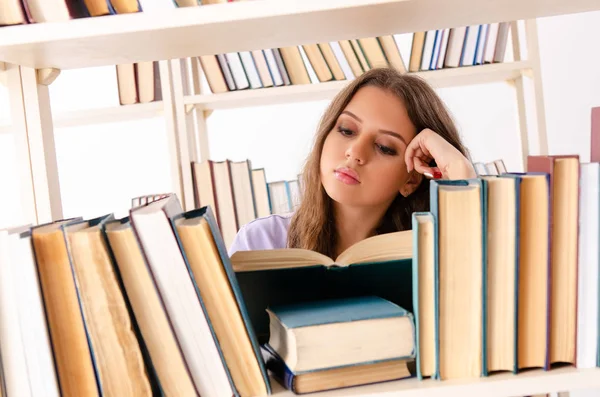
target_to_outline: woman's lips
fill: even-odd
[[[334,174],[337,179],[342,182],[349,185],[353,185],[360,184],[360,178],[357,173],[357,172],[350,168],[346,167],[341,167],[334,170]]]

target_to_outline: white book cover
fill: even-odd
[[[447,45],[446,56],[444,63],[444,66],[449,67],[456,67],[460,66],[460,62],[465,39],[466,31],[466,27],[459,27],[457,28],[451,28],[450,33],[449,40]]]
[[[577,308],[577,355],[576,360],[578,368],[592,368],[597,366],[598,339],[599,281],[599,256],[600,226],[599,218],[600,214],[600,163],[581,163],[580,196],[579,242]]]
[[[271,74],[273,81],[274,86],[282,86],[284,83],[276,61],[275,56],[272,49],[266,49],[268,50],[263,50],[269,70]]]
[[[442,32],[441,44],[440,45],[439,54],[437,58],[437,65],[434,67],[437,69],[442,69],[444,66],[444,62],[446,57],[448,42],[449,41],[450,29],[444,29]]]
[[[166,201],[158,201],[132,211],[131,216],[132,225],[154,279],[164,304],[190,373],[197,390],[200,396],[230,397],[235,393],[227,373],[215,338],[213,334],[191,278],[167,213],[171,216],[181,212],[180,204],[176,210],[173,201],[169,202],[166,207],[161,207]],[[166,200],[177,200],[172,198]]]
[[[483,63],[493,63],[494,59],[494,54],[496,46],[497,36],[498,38],[499,23],[493,23],[489,25],[488,33],[485,44],[484,48]]]
[[[420,70],[424,70],[424,71],[428,70],[432,60],[435,42],[436,34],[436,30],[426,31],[426,35],[421,61],[421,65]]]
[[[470,66],[474,65],[478,37],[479,35],[480,25],[473,25],[468,27],[466,32],[462,54],[460,62],[460,66]]]
[[[218,62],[226,82],[229,91],[233,91],[236,90],[236,86],[225,54],[218,54],[217,57]]]
[[[409,62],[411,56],[412,48],[412,44],[414,33],[405,33],[403,34],[393,34],[394,41],[395,41],[401,56],[404,62]]]
[[[168,9],[173,9],[177,8],[177,4],[172,0],[138,0],[141,8],[142,12],[151,12],[160,11]]]
[[[242,63],[239,54],[235,52],[226,53],[227,62],[230,68],[237,90],[249,89],[250,85],[248,80]]]
[[[331,41],[330,45],[335,56],[345,76],[346,80],[350,80],[355,78],[351,68],[341,48],[340,44],[336,41]]]
[[[475,65],[479,65],[483,64],[484,56],[484,50],[487,40],[488,33],[490,25],[489,24],[481,25],[477,42],[475,60]]]
[[[281,74],[283,81],[284,85],[291,85],[291,82],[284,63],[280,52],[279,49],[273,49],[273,53],[276,61],[277,66]]]
[[[14,268],[21,263],[15,263],[9,252],[11,243],[8,231],[1,229],[0,234],[0,349],[4,382],[8,396],[34,396],[30,389],[26,358],[24,351],[24,344],[19,317],[19,312],[25,308],[21,306],[17,296],[18,290],[14,275]]]
[[[262,88],[263,86],[251,53],[248,51],[243,51],[239,53],[239,54],[251,88],[255,89],[258,88]]]
[[[503,62],[504,60],[507,46],[510,29],[510,23],[504,22],[499,24],[498,32],[497,36],[496,45],[494,56],[494,62]],[[513,34],[518,34],[518,32],[513,32]]]
[[[301,57],[306,68],[311,82],[312,84],[316,84],[320,83],[320,82],[312,65],[309,60],[303,47],[304,46],[298,46],[299,52],[300,50]]]
[[[429,65],[429,70],[435,70],[437,66],[438,60],[440,53],[442,40],[443,30],[436,30],[434,44],[431,61]]]
[[[12,263],[17,265],[13,274],[15,284],[19,285],[17,297],[21,306],[20,315],[20,322],[29,379],[32,396],[41,397],[56,397],[60,396],[59,386],[56,377],[53,354],[41,289],[39,285],[37,269],[30,234],[21,235],[14,234],[10,250]]]

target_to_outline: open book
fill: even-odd
[[[329,267],[338,266],[347,266],[352,264],[382,262],[412,258],[412,231],[408,230],[374,236],[361,241],[346,249],[335,260],[324,255],[310,250],[293,248],[266,250],[238,251],[231,256],[232,266],[236,272],[245,272],[259,270],[282,269],[321,265]]]

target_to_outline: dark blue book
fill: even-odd
[[[296,394],[302,394],[383,382],[414,377],[415,371],[415,360],[388,360],[376,363],[348,366],[299,374],[295,373],[289,369],[283,360],[268,343],[260,347],[267,367],[274,379],[287,389]]]

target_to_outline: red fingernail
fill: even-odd
[[[433,178],[436,179],[441,179],[443,175],[442,174],[440,171],[434,171],[433,174]]]

